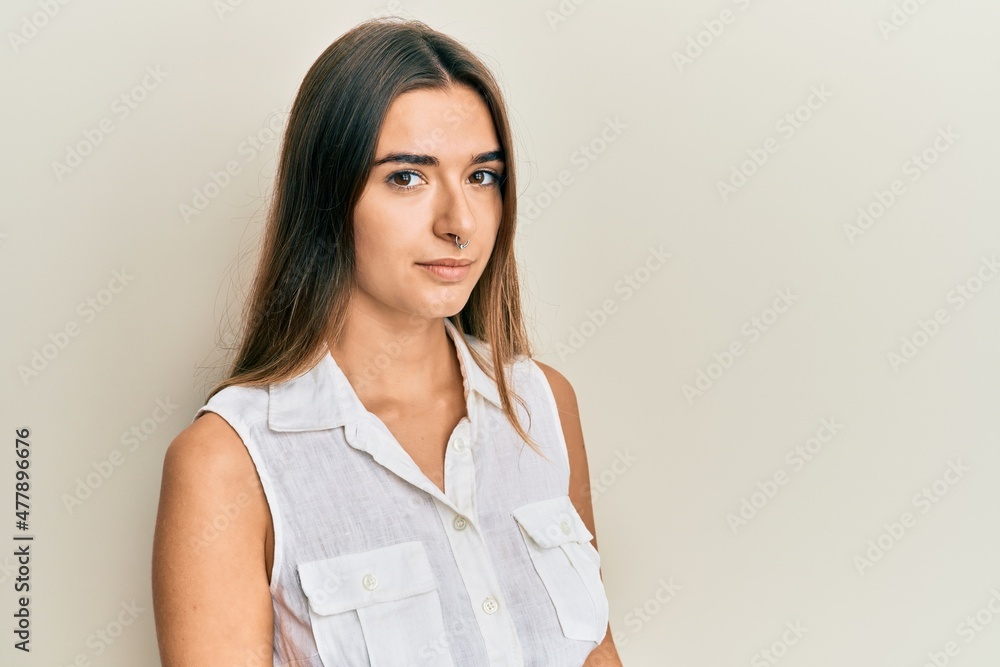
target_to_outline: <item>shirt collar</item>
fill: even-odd
[[[307,372],[289,380],[269,385],[268,427],[274,431],[303,431],[331,429],[357,422],[367,411],[328,349],[321,360]],[[463,385],[470,414],[473,408],[471,392],[476,392],[497,406],[501,405],[496,385],[473,359],[470,347],[475,347],[486,356],[487,360],[491,359],[486,345],[476,337],[461,333],[449,318],[444,318],[444,325],[457,350],[463,378]]]

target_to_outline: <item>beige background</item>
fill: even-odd
[[[416,16],[480,51],[504,83],[515,126],[522,215],[519,243],[527,312],[541,358],[567,374],[578,392],[590,461],[598,532],[613,627],[625,665],[770,665],[760,650],[772,650],[782,665],[924,665],[930,653],[961,667],[996,665],[1000,643],[1000,585],[998,333],[1000,329],[998,194],[1000,141],[1000,6],[993,0],[919,3],[915,0],[651,2],[365,2],[70,2],[9,0],[3,9],[4,148],[0,264],[4,285],[3,461],[0,488],[7,514],[0,533],[1,664],[157,666],[149,576],[151,544],[163,451],[191,418],[222,369],[217,346],[229,342],[256,248],[278,148],[274,136],[310,63],[342,32],[375,12]],[[31,428],[31,656],[12,650],[15,428]],[[52,165],[89,136],[101,138],[76,168],[59,176]],[[851,235],[860,207],[878,208],[878,197],[893,203],[873,223]],[[803,466],[794,452],[817,434],[828,440]],[[751,176],[725,199],[717,188],[742,167]],[[213,195],[188,222],[181,213],[197,192]],[[219,189],[211,178],[232,160],[240,172]],[[871,541],[890,547],[875,563],[859,564]],[[36,352],[51,356],[38,374],[21,379]],[[732,526],[744,500],[759,505],[745,524]],[[917,345],[911,359],[893,366],[905,339]],[[66,506],[91,474],[88,498]],[[706,372],[701,395],[684,394]],[[665,263],[652,262],[651,248],[670,254]],[[840,425],[831,439],[821,419]],[[734,342],[743,354],[725,359]]]

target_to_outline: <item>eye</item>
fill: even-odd
[[[415,171],[409,170],[401,170],[388,175],[387,182],[398,190],[410,190],[416,187],[415,180],[421,178],[420,174]]]
[[[396,189],[403,191],[408,191],[414,189],[419,186],[418,179],[423,180],[422,176],[417,172],[413,170],[401,170],[391,174],[386,178],[386,182]],[[503,179],[503,175],[491,169],[485,169],[474,172],[470,178],[474,184],[483,187],[496,187]]]
[[[493,170],[485,169],[475,172],[471,177],[476,184],[485,187],[492,187],[498,185],[502,178],[502,176]]]

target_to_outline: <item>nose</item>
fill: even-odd
[[[435,223],[435,233],[453,242],[456,235],[462,244],[468,241],[474,234],[477,228],[476,215],[462,184],[445,183],[441,186],[437,195]]]

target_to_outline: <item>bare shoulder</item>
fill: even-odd
[[[265,554],[269,522],[268,509],[253,461],[237,432],[220,416],[209,411],[189,425],[170,444],[165,452],[153,548],[153,605],[161,660],[164,667],[197,667],[244,662],[248,651],[267,653],[269,663],[273,629],[271,600]]]
[[[566,444],[570,468],[569,495],[573,504],[584,523],[593,536],[592,545],[598,550],[597,537],[591,491],[589,469],[576,394],[569,380],[557,370],[537,360],[533,360],[543,371],[548,381],[555,399]],[[610,623],[605,636],[600,645],[592,654],[593,658],[588,658],[586,665],[603,664],[621,664],[611,633]]]
[[[176,494],[181,494],[189,501],[210,506],[235,501],[242,512],[261,528],[265,527],[269,514],[262,488],[253,460],[238,433],[223,417],[213,412],[205,412],[175,437],[166,450],[163,465],[161,494],[171,498]]]
[[[570,471],[569,494],[574,505],[587,527],[595,537],[593,542],[596,549],[596,533],[594,522],[589,477],[589,469],[580,416],[575,392],[570,382],[564,375],[547,364],[534,360],[545,374],[555,398],[568,455]]]
[[[223,417],[213,412],[206,412],[175,437],[166,450],[162,470],[159,527],[167,519],[182,507],[185,516],[189,541],[192,546],[210,547],[206,540],[219,543],[219,547],[241,542],[246,546],[258,547],[258,541],[265,539],[270,526],[270,512],[255,465],[239,434]],[[259,548],[244,553],[264,553],[262,541]],[[213,531],[209,529],[224,524],[226,531]]]
[[[533,359],[534,363],[543,371],[548,381],[556,401],[560,414],[565,413],[579,417],[576,394],[569,380],[561,373],[554,368],[537,360]]]
[[[256,477],[255,468],[240,436],[224,418],[213,412],[206,412],[177,435],[167,448],[164,460],[164,475],[181,475],[194,481],[198,478],[210,478],[219,483],[243,479],[251,472]]]

